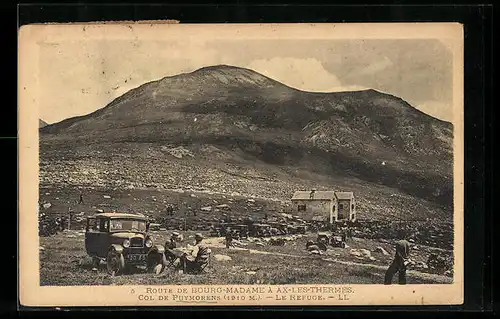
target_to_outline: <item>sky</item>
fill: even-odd
[[[48,123],[54,123],[70,117],[87,114],[105,106],[114,99],[129,90],[145,83],[181,73],[190,72],[206,66],[222,64],[249,68],[292,87],[305,91],[328,92],[365,89],[370,88],[398,96],[429,115],[448,121],[452,121],[453,91],[453,55],[446,43],[433,39],[371,39],[359,40],[349,39],[317,40],[225,39],[193,41],[188,38],[182,41],[134,40],[77,39],[54,42],[42,42],[39,47],[39,92],[40,118]]]

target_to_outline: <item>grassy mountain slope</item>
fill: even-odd
[[[399,98],[372,90],[332,93],[309,93],[288,87],[251,70],[227,66],[214,66],[148,83],[126,93],[103,108],[88,115],[69,119],[41,128],[41,183],[62,183],[132,187],[150,186],[172,188],[183,187],[249,194],[286,200],[294,190],[306,188],[355,190],[368,211],[383,215],[380,210],[404,211],[412,214],[450,216],[452,201],[452,125],[426,115]]]

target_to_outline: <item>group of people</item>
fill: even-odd
[[[40,213],[39,218],[39,236],[49,236],[54,235],[64,230],[67,223],[67,219],[65,216],[59,217],[51,217],[44,213]]]
[[[165,254],[168,261],[169,259],[175,267],[181,269],[186,273],[195,273],[201,271],[208,265],[211,251],[203,242],[204,236],[200,233],[195,233],[195,244],[189,252],[177,250],[177,244],[180,240],[180,234],[177,232],[173,232],[171,236],[165,245]]]
[[[167,259],[171,260],[172,264],[188,273],[197,272],[201,271],[208,264],[210,256],[210,250],[203,242],[204,236],[200,233],[195,234],[195,243],[190,252],[186,252],[176,251],[180,237],[179,232],[173,232],[171,236],[165,245]],[[390,285],[395,274],[398,273],[398,284],[406,284],[406,275],[407,267],[411,262],[409,257],[410,253],[410,245],[407,240],[403,239],[395,243],[396,252],[393,260],[385,274],[384,285]],[[226,237],[226,247],[231,247],[232,237],[229,231]],[[308,242],[307,246],[315,246],[319,250],[326,250],[326,247],[319,247],[318,243]]]
[[[240,234],[235,230],[234,229],[232,230],[228,228],[227,228],[225,232],[225,240],[226,248],[229,248],[234,247],[233,240],[234,239],[238,239],[240,238]]]

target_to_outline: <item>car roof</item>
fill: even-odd
[[[94,217],[99,218],[97,217],[111,218],[125,218],[136,219],[144,220],[148,219],[144,216],[136,214],[124,213],[99,213],[94,215]]]

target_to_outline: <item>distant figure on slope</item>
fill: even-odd
[[[227,229],[226,230],[226,237],[225,235],[226,248],[234,247],[233,246],[233,242],[232,244],[233,237],[231,232],[229,228]]]
[[[168,205],[166,209],[167,210],[167,214],[168,216],[172,216],[173,214],[173,209],[172,205]]]
[[[83,194],[81,193],[80,192],[78,204],[84,204],[83,198]]]
[[[409,255],[410,245],[408,241],[403,239],[397,241],[395,247],[396,245],[396,252],[393,261],[387,270],[385,275],[385,279],[384,284],[388,285],[392,284],[392,279],[396,272],[399,272],[398,278],[398,282],[401,286],[406,284],[406,273],[407,267],[410,262]]]

